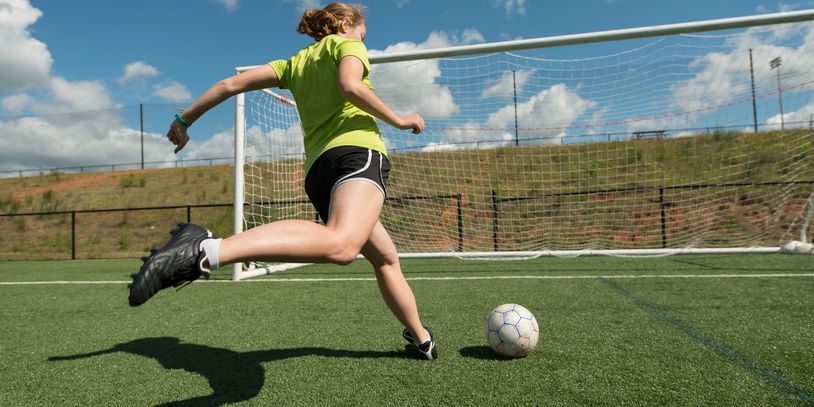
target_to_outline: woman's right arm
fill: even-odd
[[[279,86],[279,80],[276,73],[270,65],[264,65],[233,76],[220,81],[210,88],[181,113],[181,118],[190,125],[206,112],[234,95],[245,92]],[[187,126],[177,121],[173,121],[167,134],[167,138],[176,146],[175,153],[179,152],[188,142]]]

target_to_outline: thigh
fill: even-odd
[[[375,228],[384,202],[384,196],[379,188],[369,182],[362,180],[355,180],[343,183],[335,188],[331,194],[328,222],[325,226],[340,234],[351,245],[362,248],[369,239]]]

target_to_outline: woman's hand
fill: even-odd
[[[187,127],[180,123],[175,119],[171,124],[170,128],[167,134],[167,137],[173,144],[177,146],[174,152],[177,154],[188,142],[190,138],[187,132]]]
[[[412,134],[418,134],[422,132],[425,128],[425,124],[423,119],[418,113],[413,113],[408,115],[400,117],[397,127],[402,130],[412,130]]]

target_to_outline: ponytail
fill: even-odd
[[[321,9],[307,9],[304,13],[296,29],[298,33],[307,35],[318,41],[329,35],[338,33],[342,24],[346,19],[353,28],[363,22],[364,18],[364,8],[357,4],[332,3]]]

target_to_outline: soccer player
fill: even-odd
[[[225,239],[217,239],[205,228],[192,224],[181,225],[167,243],[148,257],[131,284],[129,301],[131,306],[141,305],[161,289],[209,276],[210,270],[232,263],[250,261],[306,262],[349,264],[361,253],[373,266],[381,293],[388,307],[405,327],[403,337],[411,343],[428,359],[436,359],[437,351],[432,333],[421,323],[413,293],[402,273],[396,249],[388,233],[378,219],[387,193],[386,184],[390,167],[384,143],[374,117],[396,128],[420,134],[425,126],[422,117],[415,113],[402,116],[395,113],[374,94],[368,78],[370,67],[364,42],[366,31],[363,6],[355,4],[331,3],[324,8],[306,10],[297,28],[298,32],[312,37],[316,42],[304,48],[288,60],[278,60],[220,81],[203,94],[172,122],[167,135],[178,153],[190,140],[186,129],[207,111],[232,96],[244,92],[272,87],[289,88],[296,100],[304,135],[306,192],[325,224],[302,220],[284,220],[256,227]]]

